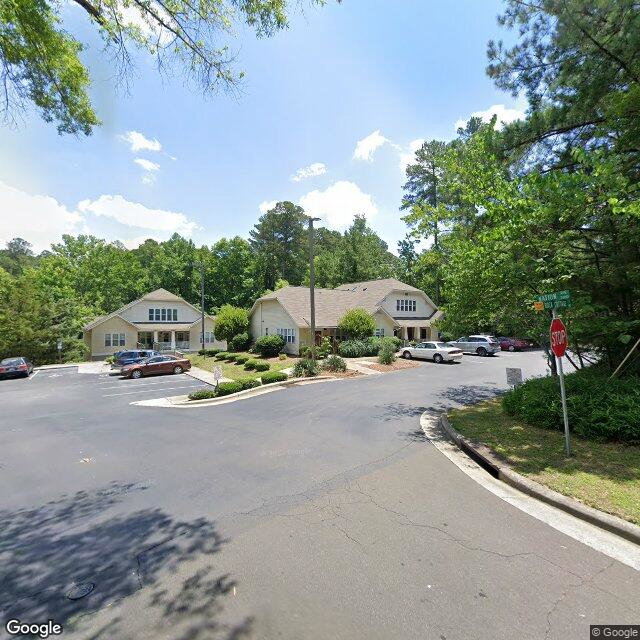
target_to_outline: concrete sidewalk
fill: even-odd
[[[190,370],[184,372],[189,376],[213,386],[217,384],[213,373],[198,367],[192,366]],[[229,378],[223,377],[218,380],[218,382],[229,382],[233,380]]]

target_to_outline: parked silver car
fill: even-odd
[[[486,335],[471,335],[467,337],[462,337],[456,340],[446,343],[449,345],[460,349],[465,353],[470,353],[484,356],[493,355],[501,350],[500,344],[494,336]]]
[[[409,359],[413,358],[433,360],[437,364],[444,362],[452,362],[461,360],[463,355],[462,351],[458,348],[452,347],[445,343],[441,342],[422,342],[413,347],[405,347],[401,349],[401,353],[404,358]]]

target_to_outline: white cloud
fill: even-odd
[[[333,229],[344,230],[351,224],[356,214],[365,214],[369,220],[376,215],[378,210],[370,195],[363,192],[355,183],[348,181],[338,181],[333,184],[323,191],[315,190],[308,193],[300,199],[300,204],[308,215],[319,217]]]
[[[138,28],[144,37],[151,39],[155,43],[165,46],[169,44],[174,37],[172,33],[158,24],[158,23],[144,16],[139,9],[132,5],[126,6],[119,2],[118,10],[120,17],[120,21],[127,26],[133,26]],[[155,13],[161,17],[165,23],[170,24],[172,21],[171,16],[160,6],[155,2],[153,9]]]
[[[274,200],[270,201],[264,201],[259,204],[258,208],[261,214],[264,214],[270,210],[276,205],[278,201],[277,200]]]
[[[299,182],[304,179],[311,177],[322,175],[326,173],[326,167],[324,163],[314,163],[308,166],[298,169],[296,173],[291,176],[291,180],[295,182]]]
[[[380,133],[380,130],[376,130],[368,136],[357,142],[353,157],[355,159],[363,160],[371,162],[374,154],[377,149],[390,141]]]
[[[400,155],[399,166],[402,173],[404,174],[406,170],[407,165],[412,164],[415,159],[415,152],[421,147],[425,140],[421,138],[412,140],[409,145],[407,150],[400,149]]]
[[[137,152],[143,150],[153,151],[157,152],[161,151],[162,147],[161,143],[155,138],[152,140],[146,137],[142,133],[135,131],[129,131],[124,134],[120,134],[119,138],[128,143],[132,152]]]
[[[82,222],[82,217],[78,212],[69,210],[52,197],[30,194],[0,182],[0,199],[1,223],[0,242],[3,246],[8,241],[15,237],[20,237],[31,243],[36,253],[49,248],[51,243],[60,241],[62,234],[81,232],[79,226]]]
[[[464,128],[471,117],[480,117],[483,122],[489,122],[495,114],[497,117],[497,127],[500,128],[504,125],[519,119],[522,119],[526,116],[524,110],[515,108],[508,108],[503,104],[496,104],[483,111],[478,111],[471,113],[468,117],[457,120],[455,124],[455,129]]]
[[[146,184],[151,184],[155,182],[155,177],[154,172],[156,172],[160,169],[160,165],[146,159],[141,158],[137,158],[133,161],[144,169],[144,173],[142,177],[142,182]]]
[[[97,200],[83,200],[78,205],[79,211],[83,213],[111,219],[123,225],[140,228],[171,233],[178,233],[188,237],[192,235],[194,231],[200,228],[195,222],[189,221],[184,214],[160,209],[151,209],[139,203],[131,202],[119,195],[101,195]]]

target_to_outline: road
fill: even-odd
[[[505,385],[505,366],[521,366],[527,376],[544,373],[544,362],[539,353],[505,354],[495,358],[466,357],[460,365],[421,364],[417,368],[380,376],[294,387],[236,403],[185,410],[134,406],[131,401],[186,392],[201,385],[185,376],[125,381],[68,370],[0,384],[0,399],[5,425],[0,432],[0,617],[43,622],[50,616],[65,626],[64,638],[165,638],[173,640],[202,640],[212,638],[424,638],[440,640],[479,638],[589,638],[589,623],[639,623],[640,574],[507,504],[470,479],[424,438],[419,428],[420,414],[489,397]],[[86,585],[92,592],[79,600],[68,599]]]

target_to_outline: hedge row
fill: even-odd
[[[570,430],[576,434],[586,438],[604,441],[617,441],[640,445],[640,376],[630,376],[609,380],[610,373],[605,367],[593,366],[565,375]],[[549,376],[532,379],[506,394],[502,400],[504,410],[510,415],[530,424],[547,429],[563,430],[563,420],[558,378]]]

